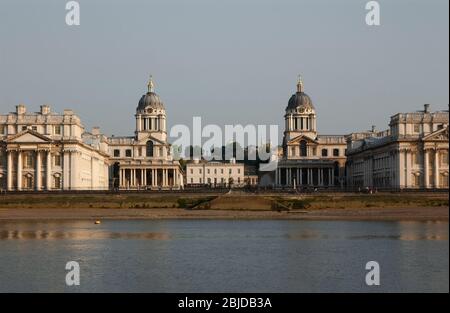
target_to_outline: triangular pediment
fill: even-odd
[[[51,142],[51,139],[45,136],[31,130],[27,130],[25,131],[17,134],[11,137],[6,140],[7,143],[46,143]]]
[[[168,144],[167,143],[160,140],[150,135],[148,137],[144,138],[142,138],[139,142],[140,144],[144,144],[150,140],[156,143],[158,143],[162,145]]]
[[[441,129],[427,135],[422,138],[423,141],[448,141],[449,139],[449,131],[448,127]]]
[[[307,142],[308,143],[318,144],[319,143],[315,140],[305,135],[300,135],[292,139],[287,142],[288,145],[294,144],[298,144],[303,140]]]

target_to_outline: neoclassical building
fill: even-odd
[[[405,189],[434,188],[449,188],[449,157],[448,153],[449,145],[449,111],[429,112],[429,105],[425,105],[424,110],[420,112],[404,113],[399,113],[391,117],[389,130],[378,132],[372,129],[372,131],[350,134],[347,138],[347,184],[356,188],[386,188]]]
[[[178,189],[183,187],[183,173],[178,161],[174,160],[171,154],[171,147],[167,140],[167,134],[166,113],[164,105],[159,96],[154,91],[154,84],[151,77],[148,84],[148,92],[140,98],[135,114],[136,128],[134,136],[126,137],[109,137],[108,140],[110,159],[112,165],[111,176],[113,179],[113,184],[116,188],[130,190],[155,189]]]
[[[70,110],[64,110],[63,114],[53,113],[48,105],[43,105],[38,113],[28,112],[24,105],[18,105],[15,112],[0,116],[0,189],[9,191],[72,190],[105,190],[109,189],[108,173],[109,169],[106,138],[100,135],[97,129],[91,133],[86,133],[79,117]]]
[[[245,186],[245,171],[243,163],[237,163],[234,158],[229,161],[231,162],[221,162],[213,161],[209,162],[197,159],[186,164],[186,186],[202,186],[219,187],[217,186],[226,187],[232,186],[235,187],[241,187]]]
[[[282,154],[278,162],[278,166],[275,173],[275,185],[280,186],[298,187],[301,186],[320,187],[333,186],[342,186],[344,183],[345,154],[346,146],[345,137],[340,135],[319,135],[317,131],[317,118],[315,109],[312,100],[304,91],[304,84],[300,77],[297,83],[297,92],[292,95],[285,110],[285,128],[282,147]]]

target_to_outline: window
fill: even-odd
[[[449,179],[448,175],[442,174],[440,174],[440,187],[447,188],[449,187]]]
[[[338,155],[339,157],[339,149],[333,149],[333,156],[337,157]]]
[[[25,179],[25,185],[27,189],[32,189],[33,187],[33,177],[31,176],[26,176]]]
[[[232,169],[229,169],[229,173],[231,176],[232,172]]]
[[[32,126],[32,130],[36,132],[37,132],[37,126]]]
[[[132,150],[131,149],[127,149],[126,152],[126,157],[132,157]]]
[[[57,189],[61,189],[61,181],[60,177],[54,177],[54,188]]]
[[[214,169],[214,174],[217,174],[217,169]]]
[[[240,168],[239,170],[238,168],[238,174],[242,173],[241,172]]]
[[[417,152],[416,152],[412,154],[413,162],[413,164],[418,165],[420,164],[420,154]]]
[[[61,135],[61,127],[62,126],[58,125],[56,127],[55,125],[54,131],[55,135]]]
[[[162,146],[159,150],[159,156],[163,156],[164,155]]]
[[[192,175],[193,173],[193,169],[191,167],[190,172]]]
[[[0,125],[0,135],[6,134],[5,133],[5,129],[6,129],[4,125]]]
[[[441,164],[439,165],[444,166],[448,166],[448,153],[446,152],[441,152],[440,155],[441,162],[440,162]]]
[[[154,145],[152,141],[148,141],[147,143],[146,150],[146,156],[149,157],[153,157],[154,154],[153,147],[154,149]]]
[[[295,147],[292,147],[291,150],[291,155],[294,156],[295,156]]]
[[[305,157],[307,156],[307,144],[305,140],[301,140],[303,141],[300,141],[300,156]]]
[[[54,165],[60,167],[61,165],[61,156],[59,155],[55,155],[54,158]]]
[[[328,155],[328,150],[326,149],[322,149],[322,154],[321,152],[322,157],[327,157]]]
[[[202,178],[199,178],[199,182],[201,185],[202,181]]]
[[[224,169],[221,169],[221,174],[224,174]]]
[[[413,182],[415,187],[420,187],[420,176],[418,175],[413,175]]]
[[[120,157],[120,150],[116,149],[114,151],[114,157]]]
[[[29,154],[26,154],[25,161],[26,168],[33,168],[34,166],[33,157],[31,153],[27,153]]]
[[[22,131],[23,131],[27,130],[27,126],[22,126]]]
[[[192,177],[191,179],[191,183],[195,182],[194,181]]]
[[[199,169],[199,174],[202,174],[202,169]]]
[[[207,169],[207,174],[210,174],[210,169]]]
[[[420,131],[420,124],[414,124],[414,133],[419,133]]]

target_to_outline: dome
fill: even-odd
[[[163,103],[160,98],[156,93],[149,91],[149,92],[142,96],[139,102],[138,106],[138,110],[144,110],[149,107],[156,109],[164,109],[164,107]]]
[[[297,107],[301,107],[305,108],[314,109],[314,107],[311,99],[306,93],[302,92],[297,92],[296,94],[292,95],[289,101],[287,109],[296,109]]]
[[[298,108],[310,109],[314,110],[314,107],[311,99],[303,90],[303,82],[300,77],[299,80],[297,84],[297,92],[291,96],[288,103],[287,110],[290,110]]]
[[[164,109],[164,105],[158,94],[157,95],[154,91],[154,85],[151,75],[150,78],[148,85],[148,92],[144,95],[143,95],[139,101],[137,110],[139,111],[143,111],[147,109],[147,108],[158,109]]]

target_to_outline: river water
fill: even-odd
[[[97,226],[89,221],[25,222],[0,222],[0,292],[241,292],[449,292],[449,224],[444,222],[294,221],[264,220],[239,221],[217,220],[137,220],[107,221]],[[77,261],[80,267],[80,286],[66,286],[66,263],[70,261]],[[377,261],[380,267],[380,286],[366,286],[366,263],[370,261]]]

